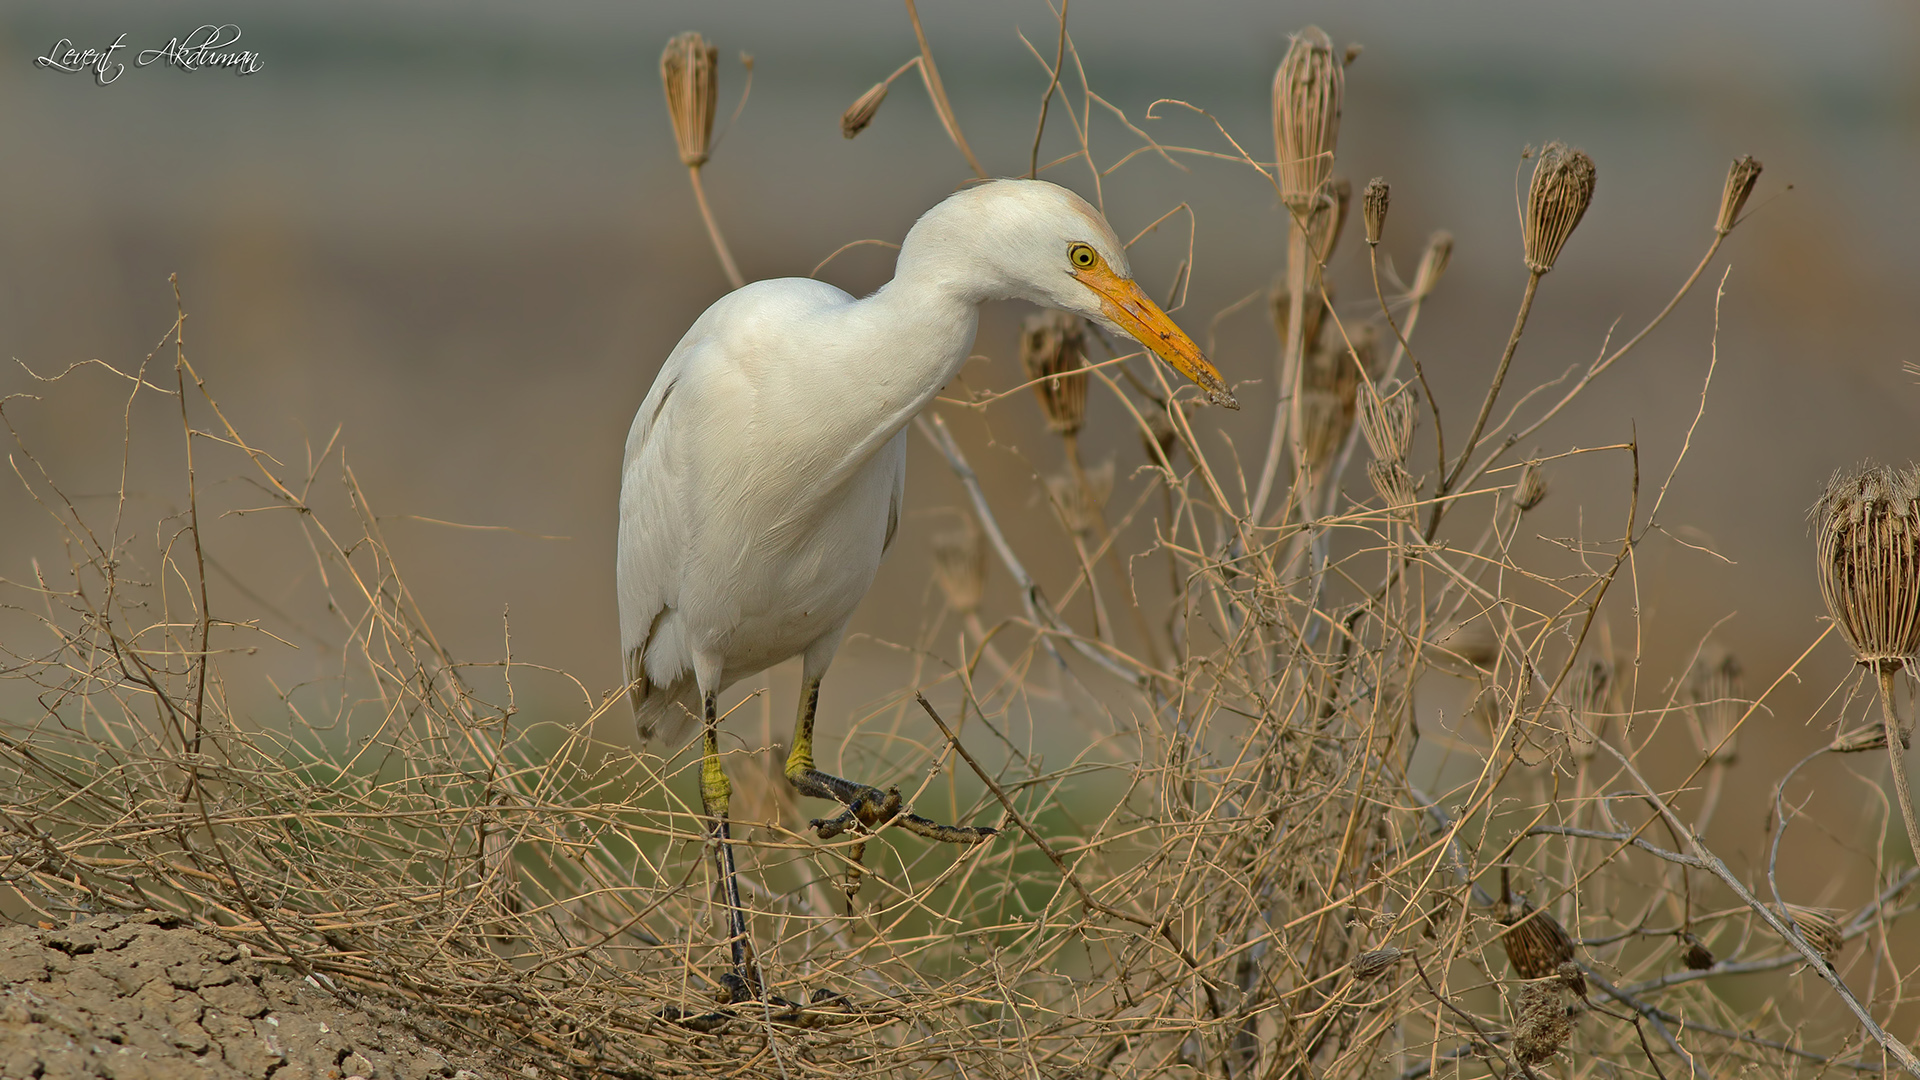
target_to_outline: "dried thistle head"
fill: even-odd
[[[1796,928],[1809,946],[1830,962],[1839,953],[1845,942],[1843,928],[1836,917],[1839,913],[1833,909],[1807,907],[1794,904],[1771,904],[1767,907],[1781,920]]]
[[[670,39],[661,57],[661,73],[672,126],[682,163],[690,167],[699,167],[708,161],[717,100],[717,49],[696,32],[685,32]]]
[[[977,611],[982,596],[988,568],[985,547],[979,526],[968,516],[964,528],[936,534],[932,540],[934,575],[949,607],[958,614],[967,615]]]
[[[1552,269],[1564,244],[1580,221],[1591,202],[1595,188],[1596,170],[1592,159],[1582,151],[1570,149],[1558,142],[1550,142],[1541,150],[1531,179],[1523,227],[1524,264],[1535,274],[1544,274]]]
[[[1317,349],[1327,309],[1334,295],[1332,285],[1323,284],[1307,293],[1303,309],[1303,348],[1310,352]],[[1286,342],[1291,316],[1291,293],[1284,282],[1277,282],[1269,293],[1270,314],[1280,342]],[[1324,288],[1326,299],[1322,299],[1320,293]]]
[[[1817,568],[1822,595],[1830,614],[1862,664],[1897,670],[1920,649],[1920,470],[1897,471],[1885,466],[1868,466],[1854,472],[1837,471],[1812,511],[1818,532]]]
[[[1085,470],[1086,484],[1082,485],[1072,473],[1059,473],[1047,476],[1045,482],[1050,499],[1065,526],[1077,535],[1085,536],[1093,531],[1096,522],[1113,490],[1115,470],[1113,462],[1109,460],[1091,469]]]
[[[1341,349],[1315,352],[1306,358],[1301,375],[1301,393],[1302,448],[1306,459],[1304,463],[1313,474],[1319,475],[1346,439],[1355,419],[1359,373],[1349,356]]]
[[[1740,701],[1742,668],[1737,658],[1721,645],[1710,643],[1701,652],[1688,676],[1685,688],[1689,724],[1699,752],[1715,762],[1731,763],[1736,758],[1737,738],[1732,733],[1745,709],[1744,702]]]
[[[1282,200],[1297,216],[1305,216],[1330,174],[1338,136],[1344,87],[1344,66],[1326,33],[1311,25],[1293,37],[1290,47],[1276,74],[1273,86],[1273,112],[1278,177]]]
[[[1523,513],[1531,510],[1541,503],[1548,494],[1548,487],[1538,461],[1530,460],[1524,464],[1514,488],[1512,498],[1516,507]]]
[[[889,91],[890,83],[882,80],[864,93],[842,114],[840,124],[843,137],[852,140],[871,123]]]
[[[1363,434],[1376,459],[1404,465],[1407,461],[1418,416],[1412,390],[1403,384],[1360,395],[1359,419]]]
[[[1442,278],[1449,264],[1454,245],[1454,236],[1446,230],[1439,230],[1432,234],[1417,269],[1409,295],[1415,299],[1423,299],[1432,293]]]
[[[1730,167],[1724,188],[1716,224],[1716,231],[1723,236],[1732,230],[1763,169],[1762,164],[1749,155],[1736,159]]]
[[[1573,1033],[1573,1005],[1565,999],[1561,986],[1551,983],[1532,983],[1522,989],[1515,1010],[1513,1045],[1516,1058],[1527,1066],[1540,1065],[1552,1059],[1565,1048]]]
[[[1086,373],[1084,323],[1080,318],[1060,311],[1050,310],[1027,317],[1022,324],[1020,343],[1020,359],[1028,378],[1036,381],[1034,388],[1052,431],[1062,435],[1078,434],[1085,421],[1089,377]]]
[[[1400,462],[1376,459],[1367,462],[1368,478],[1386,508],[1402,521],[1411,522],[1413,515],[1413,506],[1418,498],[1417,484],[1410,472]]]
[[[1379,244],[1390,203],[1390,188],[1382,177],[1372,178],[1364,190],[1362,204],[1367,243],[1370,247]]]
[[[1403,954],[1401,949],[1395,946],[1390,945],[1364,952],[1355,957],[1350,966],[1352,972],[1356,980],[1368,980],[1376,978],[1392,968]]]

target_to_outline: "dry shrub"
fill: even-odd
[[[1424,388],[1413,345],[1420,304],[1435,297],[1447,237],[1403,288],[1368,250],[1376,296],[1325,312],[1324,370],[1342,381],[1339,431],[1313,437],[1314,469],[1285,472],[1269,506],[1244,495],[1256,487],[1144,361],[1092,369],[1093,408],[1140,429],[1143,458],[1121,464],[1112,502],[1087,499],[1069,537],[1080,568],[1054,606],[1005,537],[957,442],[937,417],[919,427],[968,486],[978,530],[940,556],[962,644],[875,711],[958,733],[889,760],[912,802],[949,801],[955,820],[994,821],[1006,834],[975,849],[928,848],[897,832],[818,843],[763,756],[728,754],[749,804],[737,844],[766,1001],[718,1004],[725,963],[685,754],[669,762],[593,737],[603,713],[625,729],[622,698],[511,658],[469,663],[447,655],[411,594],[345,457],[329,445],[290,469],[228,419],[194,373],[175,324],[164,351],[131,369],[70,371],[45,390],[100,376],[125,389],[129,458],[184,441],[188,456],[172,487],[185,512],[143,514],[139,500],[70,500],[13,421],[33,400],[5,402],[20,477],[61,528],[68,565],[7,584],[6,715],[0,738],[0,894],[17,914],[164,908],[340,993],[402,999],[436,1038],[492,1049],[536,1075],[1319,1077],[1528,1074],[1554,1058],[1636,1075],[1684,1075],[1692,1062],[1779,1075],[1876,1064],[1890,1005],[1875,1003],[1864,1041],[1816,977],[1850,1000],[1840,946],[1911,911],[1910,870],[1838,915],[1814,954],[1684,824],[1639,769],[1682,691],[1672,671],[1664,703],[1600,629],[1602,602],[1655,522],[1630,428],[1614,446],[1532,454],[1532,461],[1600,454],[1632,487],[1601,533],[1544,549],[1519,542],[1531,463],[1509,460],[1641,337],[1502,419],[1493,407],[1526,323],[1523,309],[1467,445],[1384,440],[1384,500],[1357,482],[1352,404],[1387,394],[1409,367]],[[240,511],[277,525],[286,565],[308,563],[299,610],[327,613],[326,660],[288,659],[298,618],[208,579],[218,559],[200,522]],[[1070,763],[1042,762],[1024,750],[1016,723],[1084,723],[1091,746]],[[1109,555],[1122,580],[1102,601],[1138,617],[1077,627],[1062,613]],[[982,538],[1022,603],[989,619],[975,570]],[[1458,664],[1435,634],[1471,624],[1490,638],[1474,663]],[[868,873],[850,914],[842,891],[854,844],[870,844]],[[1470,700],[1494,701],[1483,735],[1455,723]],[[1281,404],[1269,454],[1303,445]],[[1683,298],[1717,253],[1732,217],[1723,214],[1706,256],[1677,291]],[[1086,115],[1092,91],[1063,76],[1056,89]],[[1708,979],[1747,979],[1739,1008]],[[1353,342],[1376,333],[1380,356],[1363,362]],[[1554,217],[1553,254],[1580,215]],[[1070,156],[1096,160],[1083,126]],[[1523,949],[1548,935],[1551,965]],[[1071,444],[1067,475],[1089,485]],[[209,496],[205,477],[243,477]],[[1416,709],[1416,691],[1454,704]],[[1590,161],[1571,185],[1591,195]]]

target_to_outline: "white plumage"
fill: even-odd
[[[1072,192],[1041,181],[1001,180],[963,189],[921,216],[903,242],[892,281],[860,300],[818,280],[789,278],[752,283],[715,302],[690,328],[663,365],[630,430],[622,476],[617,571],[623,658],[640,735],[676,750],[697,721],[707,720],[702,796],[732,879],[725,821],[728,790],[712,732],[713,698],[729,685],[795,655],[804,656],[802,708],[786,773],[802,792],[848,805],[832,823],[815,822],[824,836],[893,819],[939,839],[978,841],[992,830],[956,829],[899,813],[898,796],[814,771],[810,739],[818,684],[893,538],[903,506],[906,424],[954,377],[970,353],[982,301],[1015,297],[1076,313],[1143,342],[1225,404],[1232,397],[1196,348],[1131,280],[1124,247],[1098,212]],[[729,887],[738,978],[751,983],[736,892]]]

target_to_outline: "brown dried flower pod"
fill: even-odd
[[[1784,922],[1796,927],[1808,945],[1830,962],[1839,953],[1845,942],[1843,928],[1836,918],[1839,913],[1832,909],[1807,907],[1793,904],[1768,904],[1769,909]]]
[[[968,517],[965,529],[939,533],[932,540],[934,575],[949,607],[958,614],[967,615],[977,610],[982,596],[988,567],[985,548],[979,527]]]
[[[661,56],[661,73],[673,130],[682,163],[692,168],[702,165],[708,160],[717,100],[717,49],[696,32],[686,32],[671,38]]]
[[[1732,734],[1735,726],[1745,711],[1745,703],[1740,700],[1742,667],[1734,655],[1719,644],[1710,644],[1703,648],[1690,673],[1685,688],[1689,724],[1699,752],[1713,761],[1730,763],[1736,759],[1737,737]]]
[[[1829,752],[1842,753],[1849,753],[1883,749],[1887,746],[1887,739],[1884,725],[1876,722],[1836,735],[1828,747]]]
[[[1716,962],[1714,955],[1697,936],[1689,932],[1683,932],[1682,937],[1684,944],[1682,951],[1682,961],[1688,969],[1698,971],[1710,970]]]
[[[1449,264],[1454,245],[1454,236],[1446,230],[1439,230],[1432,235],[1418,265],[1410,294],[1412,298],[1423,299],[1432,293],[1442,278]]]
[[[1544,274],[1552,269],[1564,244],[1579,223],[1591,202],[1595,190],[1596,170],[1592,159],[1582,151],[1569,149],[1559,142],[1550,142],[1541,150],[1531,179],[1523,227],[1524,264],[1535,274]]]
[[[1515,1012],[1516,1016],[1513,1033],[1513,1045],[1516,1058],[1526,1066],[1540,1065],[1550,1060],[1563,1050],[1571,1038],[1573,1030],[1573,1016],[1571,1004],[1565,1000],[1561,986],[1549,983],[1534,983],[1522,988]]]
[[[1380,242],[1390,203],[1390,187],[1380,176],[1371,179],[1364,190],[1362,204],[1367,243],[1373,247]]]
[[[1350,966],[1356,980],[1370,980],[1378,977],[1393,967],[1403,954],[1401,949],[1395,946],[1390,945],[1364,952],[1355,957]]]
[[[1376,459],[1403,464],[1407,461],[1418,416],[1411,390],[1402,384],[1359,395],[1359,419],[1363,434]]]
[[[1818,532],[1817,560],[1821,592],[1829,612],[1862,664],[1899,670],[1920,648],[1920,470],[1899,471],[1883,466],[1868,466],[1856,472],[1836,472],[1812,512]]]
[[[1502,900],[1496,907],[1496,918],[1507,930],[1501,939],[1511,965],[1520,978],[1541,979],[1557,975],[1561,965],[1574,960],[1574,944],[1568,933],[1551,913],[1534,907],[1526,899],[1513,900],[1510,890],[1508,869],[1502,867]],[[1584,996],[1585,990],[1583,977],[1577,991]]]
[[[1282,201],[1299,217],[1307,213],[1330,174],[1338,136],[1344,87],[1343,65],[1326,33],[1311,25],[1295,36],[1273,80],[1273,112],[1278,178]]]
[[[1549,490],[1538,461],[1530,461],[1524,464],[1514,489],[1513,500],[1518,509],[1523,512],[1532,510],[1544,500]]]
[[[853,139],[871,123],[888,94],[890,83],[883,80],[861,95],[843,114],[839,122],[844,139]]]
[[[1022,324],[1020,343],[1020,359],[1028,378],[1035,381],[1034,388],[1052,431],[1062,435],[1078,434],[1085,421],[1089,377],[1086,373],[1084,323],[1079,317],[1058,311],[1047,311],[1027,317]]]
[[[1740,213],[1748,199],[1763,168],[1762,164],[1749,155],[1735,160],[1730,167],[1724,188],[1715,230],[1725,236],[1736,224]]]

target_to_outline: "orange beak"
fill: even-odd
[[[1120,276],[1102,262],[1089,268],[1071,270],[1072,275],[1102,299],[1102,312],[1153,353],[1205,391],[1211,402],[1232,409],[1238,409],[1237,402],[1217,371],[1207,360],[1198,347],[1132,279]]]

